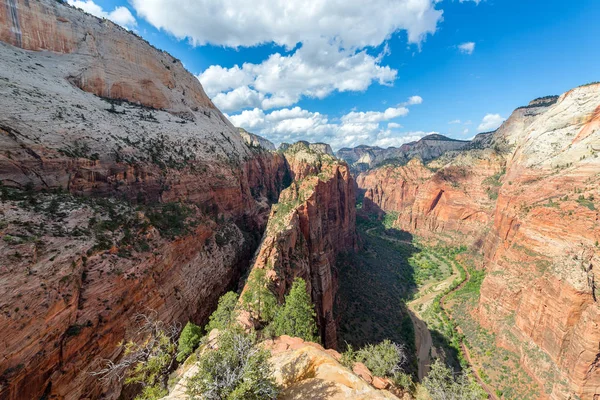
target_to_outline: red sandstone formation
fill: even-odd
[[[482,324],[496,332],[499,344],[520,354],[523,366],[542,386],[550,389],[543,395],[555,399],[565,399],[574,394],[585,400],[600,395],[600,311],[595,274],[600,261],[598,242],[600,238],[599,202],[600,172],[600,85],[591,85],[572,90],[556,99],[532,102],[529,106],[518,109],[493,136],[489,148],[464,151],[454,157],[446,157],[429,164],[434,174],[415,160],[402,167],[384,167],[361,174],[357,179],[359,189],[365,190],[364,206],[368,209],[399,212],[396,226],[414,233],[463,244],[476,243],[485,256],[486,277],[482,286],[478,315]]]
[[[333,316],[333,303],[337,287],[337,276],[334,268],[336,255],[342,251],[354,250],[356,246],[355,223],[355,203],[354,182],[345,163],[339,162],[328,155],[315,153],[302,143],[296,143],[283,153],[290,164],[293,176],[303,177],[281,193],[278,204],[271,213],[268,226],[252,269],[263,268],[274,271],[272,276],[280,302],[288,291],[295,277],[300,277],[305,280],[316,308],[318,323],[324,345],[329,348],[336,348],[336,326]],[[307,175],[307,171],[311,171],[315,175]]]
[[[102,383],[88,373],[99,367],[98,360],[119,358],[118,342],[133,337],[135,313],[155,312],[164,322],[204,321],[221,294],[234,285],[251,258],[266,224],[271,202],[276,201],[289,173],[285,159],[280,155],[245,145],[238,132],[209,101],[197,79],[187,72],[178,61],[110,22],[100,20],[55,1],[6,0],[0,8],[0,56],[0,179],[2,183],[0,267],[0,399],[36,399],[45,395],[57,399],[118,398],[121,382]],[[150,206],[181,201],[189,211],[189,230],[170,236],[153,227],[145,214],[128,203]]]

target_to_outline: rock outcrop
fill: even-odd
[[[242,128],[238,128],[239,132],[241,136],[244,140],[247,145],[253,148],[262,148],[269,151],[275,151],[276,149],[273,143],[266,139],[262,137],[249,132]]]
[[[100,20],[54,0],[5,0],[0,7],[0,179],[2,185],[0,263],[0,399],[40,399],[118,398],[121,382],[103,383],[91,375],[102,359],[115,360],[120,356],[117,343],[131,337],[136,328],[132,322],[137,313],[155,313],[162,321],[184,323],[190,319],[201,324],[213,310],[220,295],[235,285],[248,265],[264,231],[271,206],[291,177],[284,156],[247,147],[238,132],[205,95],[200,83],[177,60],[109,21]]]
[[[316,307],[317,319],[324,345],[329,348],[336,348],[336,324],[333,317],[333,304],[337,288],[337,275],[334,268],[336,255],[342,251],[350,251],[356,249],[355,216],[355,184],[346,164],[324,153],[317,153],[304,143],[300,142],[290,146],[284,153],[295,180],[292,185],[281,193],[278,204],[273,207],[262,243],[252,269],[267,269],[279,300],[283,301],[285,295],[291,286],[294,278],[301,277],[307,282],[307,288]]]
[[[259,344],[271,352],[270,362],[273,368],[275,379],[283,389],[278,398],[282,400],[303,399],[329,399],[333,400],[354,399],[360,400],[399,399],[387,389],[392,389],[390,383],[385,379],[377,377],[373,378],[369,370],[362,366],[360,375],[345,367],[339,362],[341,355],[333,350],[327,350],[318,344],[287,336],[282,336],[272,340],[268,340]],[[175,373],[180,377],[178,381],[163,400],[188,400],[185,391],[187,380],[198,372],[194,363],[187,361],[183,367]],[[380,387],[376,388],[371,383],[375,382]]]
[[[396,226],[414,233],[460,244],[471,244],[484,255],[484,266],[488,272],[482,286],[478,316],[480,322],[497,334],[498,344],[519,354],[524,367],[552,399],[567,399],[574,395],[586,400],[600,396],[599,307],[595,272],[600,262],[598,242],[600,238],[599,198],[600,178],[600,84],[578,87],[558,97],[540,98],[517,110],[496,132],[479,135],[466,150],[442,157],[424,166],[416,159],[401,167],[383,167],[363,173],[357,178],[358,188],[365,191],[364,208],[379,212],[398,212]]]

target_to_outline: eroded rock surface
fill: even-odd
[[[545,395],[553,399],[566,399],[573,395],[589,400],[600,394],[599,350],[600,336],[600,312],[595,274],[600,263],[598,242],[600,235],[599,209],[600,165],[600,84],[577,88],[558,97],[538,99],[519,109],[494,133],[479,135],[467,149],[456,154],[446,155],[424,166],[415,159],[404,166],[379,168],[362,174],[357,178],[358,188],[365,191],[364,207],[372,211],[398,213],[396,227],[424,236],[434,236],[450,242],[473,245],[483,253],[487,272],[482,288],[478,316],[481,323],[497,334],[499,344],[519,353],[523,367],[544,387]]]
[[[281,193],[278,204],[272,210],[266,232],[252,269],[268,269],[280,302],[289,290],[295,277],[302,277],[307,283],[307,288],[316,307],[318,325],[320,329],[323,342],[327,348],[336,348],[336,324],[333,317],[333,304],[337,288],[337,275],[334,268],[336,255],[342,251],[351,251],[356,249],[355,216],[355,192],[354,181],[349,172],[347,165],[324,153],[317,153],[301,142],[289,147],[284,153],[296,180],[292,185]]]

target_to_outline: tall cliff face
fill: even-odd
[[[269,276],[273,282],[279,300],[282,302],[295,277],[302,277],[306,282],[317,312],[317,320],[323,343],[327,347],[336,348],[336,324],[333,317],[333,304],[337,288],[337,275],[334,268],[336,255],[342,251],[350,251],[356,249],[355,216],[355,184],[346,164],[338,161],[326,153],[320,153],[308,147],[305,143],[300,142],[289,147],[284,153],[296,180],[292,185],[281,193],[278,204],[273,207],[266,232],[252,269],[267,269]]]
[[[515,122],[498,132],[510,143],[514,143],[514,150],[510,155],[494,215],[493,227],[484,247],[488,272],[482,286],[479,313],[484,324],[501,333],[502,344],[520,353],[525,367],[542,382],[553,381],[555,386],[546,388],[551,398],[563,399],[573,392],[583,398],[592,398],[600,394],[600,353],[598,347],[600,340],[600,310],[595,277],[600,261],[600,228],[598,196],[600,192],[600,84],[578,88],[564,94],[543,113],[526,117],[534,120],[524,129]],[[529,109],[519,111],[527,113]]]
[[[519,109],[493,134],[482,135],[470,149],[429,163],[426,168],[415,160],[402,167],[384,167],[361,174],[357,180],[359,188],[365,191],[364,207],[398,213],[397,226],[419,235],[430,236],[461,244],[473,244],[483,253],[487,272],[482,286],[478,316],[482,324],[497,333],[499,344],[520,354],[523,365],[553,399],[566,399],[571,393],[589,400],[600,393],[599,350],[600,332],[598,328],[600,307],[597,301],[595,271],[600,262],[598,242],[600,235],[598,194],[600,186],[600,84],[575,89],[557,98],[541,99]]]
[[[248,265],[266,224],[271,205],[290,178],[287,163],[282,155],[248,147],[237,131],[210,102],[197,79],[183,69],[181,63],[110,22],[97,19],[55,1],[4,0],[0,6],[0,170],[1,192],[0,291],[0,399],[53,397],[61,399],[117,398],[121,389],[117,381],[105,385],[89,374],[98,368],[98,360],[119,358],[117,343],[134,337],[133,317],[138,313],[153,313],[166,322],[203,321],[213,309],[220,294],[232,287]]]

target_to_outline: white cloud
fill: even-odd
[[[465,135],[469,133],[469,129],[468,128],[463,130],[463,134],[465,134]]]
[[[277,144],[284,142],[294,142],[301,139],[312,141],[324,141],[331,144],[334,149],[362,144],[378,145],[383,147],[398,146],[404,143],[416,140],[428,134],[427,132],[410,132],[398,133],[391,130],[401,128],[400,124],[392,122],[387,122],[387,129],[383,129],[380,124],[405,115],[409,113],[409,109],[402,104],[397,107],[391,107],[383,111],[350,112],[341,117],[338,121],[330,121],[327,115],[302,109],[298,107],[280,109],[268,113],[258,108],[243,111],[239,114],[228,116],[232,123],[267,138]]]
[[[476,44],[473,42],[468,42],[458,45],[458,48],[461,53],[470,55],[474,52]]]
[[[271,42],[291,48],[301,42],[305,43],[317,39],[338,40],[343,48],[361,48],[379,45],[397,31],[406,30],[409,43],[419,44],[430,34],[435,33],[443,12],[435,8],[439,0],[373,0],[367,5],[361,0],[332,1],[314,0],[225,0],[218,2],[211,0],[130,0],[137,13],[157,28],[165,30],[179,39],[187,38],[195,45],[213,44],[230,47],[253,46]]]
[[[335,43],[325,43],[323,40],[303,45],[290,55],[273,54],[260,64],[244,63],[241,67],[237,65],[227,69],[217,65],[211,66],[198,76],[205,90],[219,108],[226,112],[252,107],[266,109],[289,106],[298,102],[302,97],[323,98],[335,91],[343,92],[350,91],[364,91],[374,82],[384,85],[392,85],[398,72],[387,66],[380,65],[381,58],[373,56],[364,51],[353,51],[342,49]],[[419,96],[415,96],[406,104],[419,104],[422,100]],[[246,101],[242,101],[241,94]]]
[[[460,119],[456,119],[456,120],[449,121],[448,124],[461,124],[461,120]]]
[[[408,101],[405,105],[415,105],[422,104],[423,100],[422,97],[418,96],[411,96]]]
[[[498,128],[506,119],[498,114],[487,114],[483,119],[481,123],[478,127],[478,132],[485,132],[492,131]]]
[[[137,25],[137,21],[128,8],[122,6],[116,7],[113,11],[109,12],[104,11],[102,7],[98,5],[91,0],[68,0],[68,4],[81,9],[95,16],[108,19],[128,29],[135,27]]]
[[[438,23],[442,20],[443,11],[435,8],[440,0],[372,0],[367,7],[362,0],[331,1],[319,0],[226,0],[216,3],[212,0],[129,0],[138,14],[156,27],[170,33],[179,39],[187,39],[194,45],[208,44],[229,47],[247,47],[273,43],[284,47],[286,51],[272,54],[265,60],[257,64],[247,63],[229,68],[213,65],[198,76],[207,93],[219,107],[228,112],[255,107],[260,102],[259,108],[265,109],[291,106],[304,97],[322,99],[334,92],[364,91],[372,84],[393,85],[398,71],[382,64],[383,58],[391,53],[386,41],[400,31],[406,32],[408,43],[420,46],[427,36],[436,32]],[[381,53],[373,56],[373,49],[383,45]],[[419,104],[419,96],[410,100],[408,104]]]

